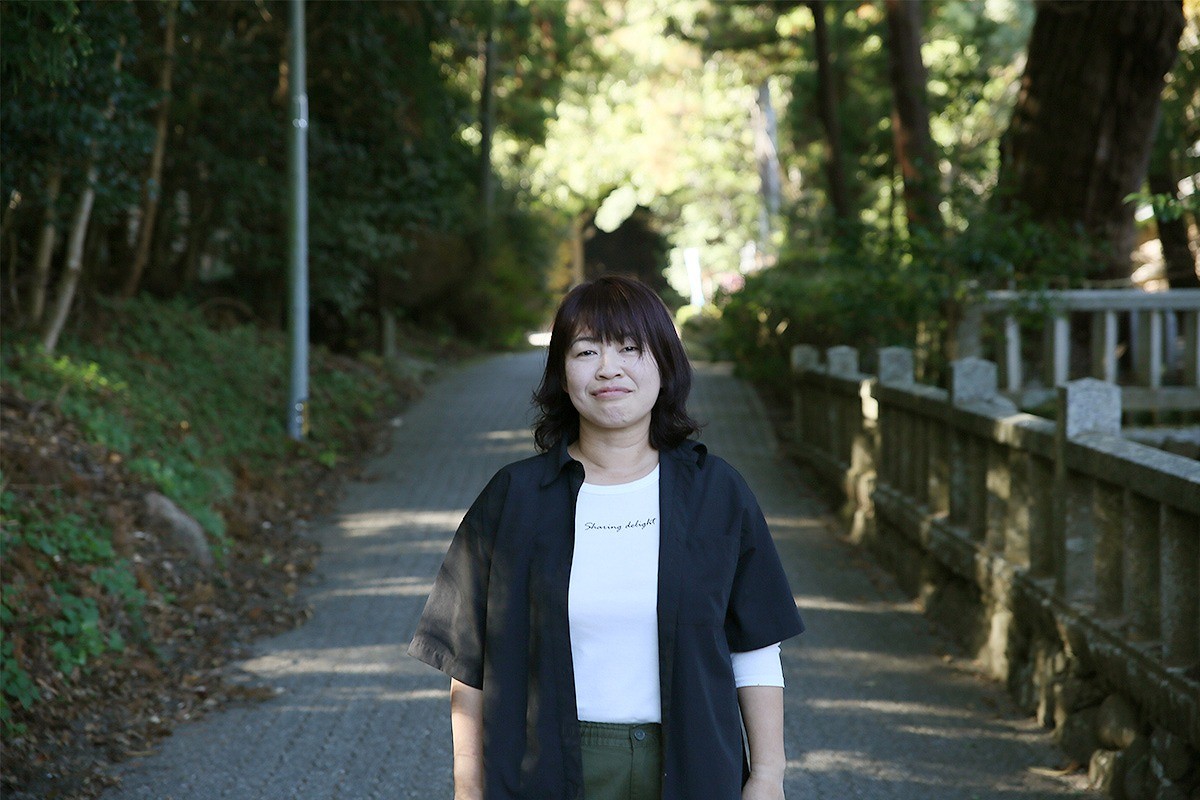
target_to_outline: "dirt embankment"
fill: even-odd
[[[7,798],[92,798],[111,782],[107,766],[146,751],[178,724],[228,703],[254,700],[270,693],[269,687],[244,686],[228,679],[222,670],[252,639],[301,625],[311,613],[298,599],[297,589],[314,566],[318,548],[305,537],[306,522],[329,508],[343,480],[353,475],[380,442],[387,417],[362,422],[336,470],[302,460],[265,475],[237,468],[234,498],[220,509],[228,528],[228,549],[211,570],[198,566],[146,512],[147,483],[129,471],[119,455],[88,443],[80,431],[50,404],[32,403],[8,385],[0,387],[0,467],[7,496],[46,519],[69,519],[83,528],[93,519],[110,531],[115,556],[128,560],[145,601],[135,608],[110,594],[89,589],[100,610],[98,623],[107,636],[117,631],[123,645],[108,645],[83,665],[63,671],[61,656],[38,630],[22,623],[55,602],[54,585],[95,586],[90,567],[48,557],[33,544],[6,536],[3,563],[5,592],[20,593],[16,619],[4,620],[4,634],[40,697],[29,710],[14,703],[13,720],[25,730],[5,741],[0,787]]]

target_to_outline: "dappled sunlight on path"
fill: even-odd
[[[261,644],[240,669],[247,681],[275,688],[276,697],[262,703],[236,707],[179,729],[158,754],[126,765],[124,787],[105,796],[111,800],[187,798],[421,798],[451,797],[448,680],[403,653],[446,547],[466,508],[498,467],[532,452],[528,395],[539,375],[544,351],[493,358],[448,374],[397,425],[391,452],[377,460],[318,531],[324,548],[314,582],[305,589],[316,614],[305,627]],[[1046,773],[1059,761],[1044,733],[1015,713],[998,687],[983,681],[933,634],[918,608],[829,530],[828,513],[792,466],[777,459],[772,433],[756,395],[721,366],[698,367],[694,412],[708,424],[703,437],[710,448],[742,470],[764,506],[809,630],[782,649],[787,680],[788,795],[793,800],[897,799],[902,800],[1036,799],[1073,796],[1069,783]]]

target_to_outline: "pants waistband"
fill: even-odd
[[[661,725],[657,723],[612,723],[580,721],[581,744],[605,746],[658,746],[661,742]]]

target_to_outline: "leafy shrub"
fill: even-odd
[[[526,334],[543,326],[550,302],[546,279],[554,256],[558,225],[553,215],[544,211],[532,211],[518,206],[511,197],[502,194],[498,202],[499,212],[487,232],[487,257],[476,257],[465,268],[465,273],[433,308],[459,336],[485,347],[510,348],[524,345]],[[483,251],[482,230],[471,231],[472,240],[479,253]],[[419,311],[428,318],[430,308]]]
[[[938,384],[944,375],[949,341],[966,306],[986,290],[1004,288],[1039,290],[1076,286],[1097,261],[1092,243],[1077,234],[1029,222],[1017,214],[991,213],[977,217],[965,230],[937,238],[917,238],[894,250],[876,235],[853,242],[842,240],[821,251],[785,252],[777,266],[748,277],[742,290],[719,298],[722,319],[721,346],[738,364],[743,374],[780,392],[786,387],[791,347],[803,343],[825,348],[841,344],[857,347],[867,360],[882,346],[897,345],[915,348],[923,381]]]
[[[727,360],[732,356],[724,350],[722,334],[721,310],[709,303],[699,308],[689,305],[682,306],[675,312],[675,321],[680,331],[687,353],[692,361],[712,361]]]
[[[13,552],[21,550],[27,563],[16,580],[7,575],[0,597],[0,675],[3,679],[3,690],[0,694],[0,726],[8,733],[13,733],[13,704],[29,709],[42,697],[37,685],[16,654],[30,637],[43,637],[57,669],[65,675],[86,667],[88,661],[106,652],[123,650],[126,644],[120,630],[122,620],[102,617],[101,604],[118,606],[128,613],[136,613],[146,601],[128,561],[117,557],[109,531],[95,519],[86,519],[66,509],[57,489],[41,505],[23,504],[7,489],[0,494],[0,558],[11,565]],[[30,581],[35,574],[40,580]]]

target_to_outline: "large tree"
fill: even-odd
[[[1042,1],[1039,5],[1029,44],[1026,67],[1011,124],[1002,142],[1001,197],[1005,205],[1025,207],[1035,220],[1076,224],[1104,245],[1109,255],[1106,277],[1127,277],[1133,240],[1132,209],[1124,198],[1140,189],[1145,178],[1165,77],[1175,59],[1184,20],[1181,0],[1136,0],[1073,2]]]
[[[932,232],[941,229],[941,218],[939,209],[938,164],[930,132],[929,113],[926,98],[926,71],[921,54],[921,9],[917,0],[885,0],[888,29],[888,58],[893,97],[892,127],[894,152],[904,185],[905,212],[910,234],[918,227]]]

